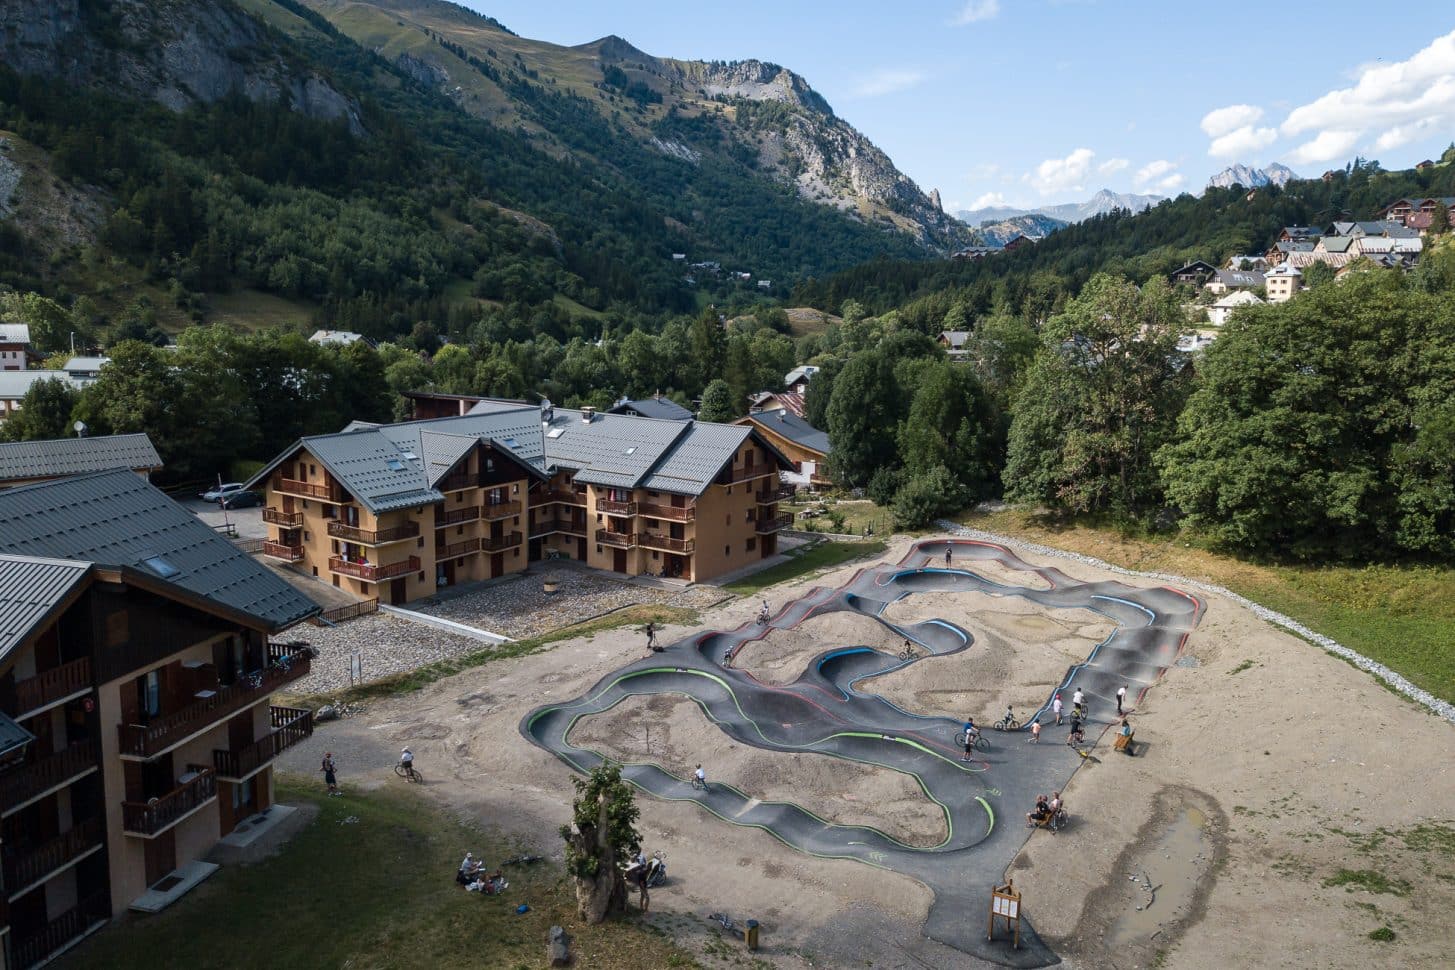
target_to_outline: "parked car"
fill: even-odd
[[[257,507],[264,505],[265,498],[263,494],[255,491],[240,490],[232,492],[220,499],[220,505],[226,509],[237,509]]]
[[[221,484],[217,487],[201,493],[199,497],[208,502],[218,502],[225,497],[244,488],[245,483],[239,482]]]

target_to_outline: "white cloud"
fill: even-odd
[[[1000,10],[999,0],[967,0],[960,12],[951,19],[950,23],[955,26],[964,26],[973,23],[992,19],[998,15]]]
[[[972,202],[968,208],[971,210],[975,210],[992,207],[1004,207],[1010,204],[1003,194],[999,192],[986,192]]]
[[[1326,130],[1321,132],[1313,139],[1299,146],[1287,156],[1293,164],[1323,162],[1345,158],[1359,141],[1361,133],[1356,130]]]
[[[1097,170],[1098,174],[1105,176],[1126,169],[1130,164],[1129,160],[1124,158],[1112,158],[1098,165]]]
[[[1084,188],[1087,177],[1090,173],[1095,152],[1087,148],[1077,148],[1064,159],[1046,159],[1033,172],[1024,176],[1024,180],[1036,188],[1041,195],[1051,195],[1061,192],[1078,191]]]
[[[1382,151],[1392,150],[1420,138],[1428,136],[1433,128],[1440,123],[1440,119],[1422,119],[1411,124],[1401,125],[1388,129],[1379,136],[1375,143],[1376,148]]]
[[[1184,184],[1185,178],[1181,173],[1174,173],[1153,183],[1145,187],[1164,194],[1172,194]]]
[[[1218,158],[1238,158],[1248,156],[1267,147],[1277,140],[1278,134],[1276,129],[1269,127],[1256,128],[1251,125],[1244,125],[1214,138],[1208,150],[1210,156]]]
[[[1178,167],[1176,163],[1163,159],[1159,159],[1149,163],[1137,171],[1134,177],[1134,183],[1141,188],[1149,185],[1172,172]]]
[[[1210,137],[1215,138],[1226,135],[1238,129],[1250,126],[1262,118],[1264,111],[1260,107],[1244,104],[1236,104],[1212,110],[1204,116],[1201,122],[1201,128]]]
[[[927,75],[924,71],[916,69],[880,69],[873,72],[859,82],[853,91],[854,96],[864,98],[882,96],[901,92],[917,86],[927,80]]]

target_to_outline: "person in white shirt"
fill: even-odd
[[[401,752],[400,761],[400,765],[405,768],[407,774],[413,770],[414,756],[409,748],[405,747]]]
[[[1059,692],[1055,694],[1052,704],[1052,710],[1055,717],[1056,724],[1060,726],[1062,719],[1063,702]]]
[[[705,772],[701,764],[697,764],[694,774],[694,787],[699,787],[706,791],[707,787],[705,779]]]
[[[1126,685],[1122,685],[1116,692],[1117,702],[1117,713],[1119,717],[1124,715],[1123,705],[1127,694],[1128,689]]]

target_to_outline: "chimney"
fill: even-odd
[[[547,398],[543,398],[541,402],[541,416],[543,425],[549,425],[554,416],[554,410],[551,401]]]
[[[583,406],[581,409],[581,414],[583,423],[591,423],[594,419],[596,408],[593,406]]]

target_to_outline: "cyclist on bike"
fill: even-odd
[[[404,769],[407,774],[412,774],[414,770],[414,756],[409,747],[402,748],[400,759],[400,764]]]
[[[979,731],[975,724],[972,717],[968,715],[964,725],[964,760],[969,761],[975,745],[979,737]]]

